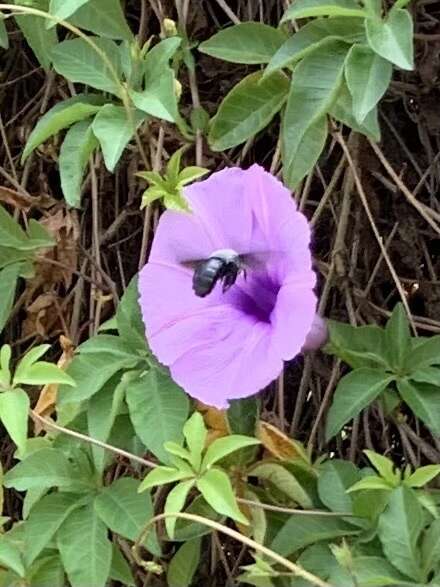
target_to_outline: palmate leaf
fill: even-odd
[[[285,40],[285,36],[282,31],[262,23],[254,22],[244,22],[219,31],[209,39],[199,45],[198,50],[213,57],[234,63],[253,64],[267,63]]]

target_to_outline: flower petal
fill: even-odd
[[[243,320],[243,316],[236,316],[236,321],[228,336],[221,340],[208,345],[202,344],[188,352],[170,366],[171,373],[176,382],[190,395],[206,404],[222,409],[227,407],[230,399],[247,397],[254,394],[263,389],[278,376],[282,369],[283,363],[278,354],[270,348],[269,326],[248,320]],[[233,308],[229,309],[234,312]]]
[[[276,304],[271,316],[272,328],[272,343],[275,347],[283,360],[290,360],[300,353],[307,336],[311,329],[315,317],[317,300],[316,296],[311,288],[302,287],[295,283],[292,283],[282,286],[278,294]]]
[[[207,180],[195,183],[185,188],[185,194],[194,212],[203,224],[206,230],[211,236],[214,245],[211,252],[220,249],[229,248],[241,253],[247,252],[250,245],[252,233],[252,213],[248,201],[244,196],[245,186],[249,178],[248,173],[238,168],[228,168],[211,175]]]

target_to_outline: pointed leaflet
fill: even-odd
[[[388,559],[398,570],[416,580],[421,581],[420,554],[417,544],[423,525],[423,517],[421,507],[413,491],[405,487],[404,485],[393,490],[389,498],[388,504],[385,510],[380,516],[378,526],[378,534],[382,543],[383,549]]]
[[[402,303],[398,303],[395,307],[385,327],[386,352],[391,366],[395,371],[401,371],[405,366],[407,357],[411,348],[411,339],[407,315]]]
[[[210,469],[195,481],[197,488],[211,507],[217,512],[243,524],[248,524],[248,521],[238,507],[230,480],[227,474],[223,471],[219,469]]]
[[[33,508],[24,526],[24,555],[27,566],[31,565],[49,543],[59,528],[74,509],[82,506],[84,502],[84,496],[63,492],[59,492],[44,496]]]
[[[200,558],[201,541],[199,537],[184,543],[178,550],[171,560],[168,567],[167,574],[167,585],[170,587],[189,587],[192,583],[193,578],[199,564]]]
[[[27,439],[28,423],[28,417],[30,406],[29,396],[22,389],[16,389],[11,391],[5,391],[0,394],[0,420],[5,427],[9,435],[16,445],[20,452],[24,452]]]
[[[51,52],[58,42],[56,30],[47,30],[45,19],[39,16],[29,15],[16,15],[15,19],[27,42],[33,51],[39,62],[44,68],[48,70],[51,64]],[[47,12],[49,5],[49,0],[32,0],[32,3],[15,0],[14,4],[21,5],[27,4],[34,8]]]
[[[369,47],[358,45],[354,45],[351,49],[348,56],[345,68],[345,75],[348,87],[352,96],[353,104],[353,113],[359,125],[363,123],[367,115],[376,105],[388,89],[392,75],[392,64],[373,52]]]
[[[14,301],[17,282],[22,267],[22,263],[15,263],[6,267],[0,271],[0,332],[2,331],[10,316],[10,314]]]
[[[426,465],[419,468],[406,479],[403,483],[411,487],[415,487],[419,488],[422,487],[431,481],[440,474],[440,465]]]
[[[427,574],[431,571],[435,570],[440,560],[440,519],[436,519],[431,524],[427,530],[425,531],[421,547],[422,557],[422,565],[423,571]]]
[[[327,417],[326,432],[326,437],[328,440],[340,431],[345,424],[358,415],[361,411],[375,400],[394,378],[387,373],[378,369],[361,368],[353,371],[346,375],[340,380],[335,392],[334,398]]]
[[[329,19],[318,19],[308,23],[287,39],[273,56],[265,70],[264,77],[277,70],[291,65],[315,50],[324,50],[326,44],[335,40],[340,40],[349,43],[365,41],[365,36],[363,20],[359,18],[339,17]]]
[[[116,319],[118,332],[125,345],[132,348],[134,352],[141,354],[147,354],[148,350],[142,318],[138,299],[139,295],[138,288],[138,279],[136,275],[130,282],[121,299],[116,312]]]
[[[153,516],[153,508],[150,494],[146,492],[142,494],[138,493],[139,481],[126,477],[122,477],[113,482],[110,486],[101,489],[94,501],[95,510],[104,523],[114,532],[127,539],[135,541],[141,533],[145,525]],[[160,549],[158,545],[154,529],[150,530],[145,546],[155,555],[160,555]]]
[[[111,39],[122,40],[124,39],[130,41],[133,39],[133,35],[126,21],[120,0],[90,0],[76,10],[71,18],[69,19],[72,24],[90,31],[102,37],[107,37]],[[67,0],[63,0],[65,4]]]
[[[24,460],[7,472],[4,478],[4,487],[13,487],[20,491],[25,491],[32,488],[51,487],[68,487],[74,484],[75,480],[75,471],[72,465],[64,454],[59,450],[52,448],[43,448],[31,454]]]
[[[130,96],[135,106],[140,110],[155,117],[172,122],[175,122],[178,118],[177,100],[175,86],[175,79],[173,71],[170,67],[166,66],[158,77],[146,86],[144,90],[138,91],[131,89],[129,91]]]
[[[94,88],[108,92],[120,97],[122,69],[119,50],[116,43],[108,39],[96,37],[88,37],[89,43],[82,38],[64,41],[58,44],[52,52],[54,69],[69,80],[73,82],[82,83]],[[103,59],[101,53],[105,53],[113,68]],[[90,43],[96,46],[99,52],[92,47]]]
[[[368,14],[353,0],[296,0],[286,11],[282,18],[281,23],[289,20],[319,16],[325,16],[364,17]]]
[[[226,456],[236,451],[249,446],[254,446],[261,443],[258,439],[240,435],[231,435],[226,437],[215,439],[209,446],[203,459],[202,466],[204,468],[208,468]]]
[[[412,70],[414,66],[413,31],[413,21],[411,16],[407,10],[398,9],[391,12],[386,20],[382,20],[378,18],[367,18],[365,23],[368,42],[371,48],[379,55],[403,69],[408,70]]]
[[[183,433],[189,453],[189,459],[195,471],[200,470],[202,452],[204,449],[208,433],[202,416],[199,412],[195,411],[183,427]]]
[[[188,471],[185,469],[178,469],[173,467],[159,466],[151,470],[140,484],[138,491],[142,492],[153,487],[165,484],[194,477],[194,473],[190,470]]]
[[[59,160],[59,167],[62,190],[67,204],[73,207],[79,207],[81,202],[81,191],[83,178],[85,170],[91,155],[98,145],[98,142],[92,131],[91,121],[85,120],[75,124],[69,129],[61,146]]]
[[[112,545],[107,536],[108,531],[106,526],[98,516],[91,504],[87,506],[73,511],[57,532],[57,544],[63,564],[72,587],[83,587],[87,586],[100,587],[105,587],[109,576],[112,557]]]
[[[132,121],[128,116],[125,108],[121,106],[117,106],[113,104],[105,104],[95,117],[92,126],[93,132],[99,141],[103,154],[106,167],[112,173],[129,141],[133,138],[135,132],[142,122],[146,119],[147,115],[143,112],[136,110],[131,111]]]
[[[189,492],[194,485],[195,481],[191,479],[186,481],[182,481],[169,492],[164,507],[164,514],[177,513],[181,512],[185,504]],[[173,515],[165,519],[165,524],[168,535],[170,539],[174,539],[174,531],[177,520]]]
[[[267,63],[285,40],[285,35],[279,30],[265,24],[254,22],[244,22],[219,31],[209,39],[199,45],[198,50],[213,57],[234,63],[253,64]]]
[[[424,383],[411,382],[406,379],[397,381],[397,387],[402,398],[411,409],[417,417],[421,419],[428,428],[436,435],[440,435],[440,391],[439,387]]]
[[[42,116],[28,138],[25,148],[22,155],[22,163],[26,160],[30,153],[50,137],[56,134],[61,130],[68,127],[74,123],[87,118],[97,112],[104,103],[104,97],[91,94],[88,95],[80,94],[76,96],[59,103]]]
[[[50,0],[50,5],[49,12],[53,15],[59,18],[64,20],[68,18],[83,5],[92,0]],[[55,25],[55,23],[48,23],[48,28]]]
[[[289,96],[283,118],[282,130],[283,171],[286,182],[291,186],[296,185],[298,176],[295,159],[300,151],[301,143],[307,131],[321,120],[332,106],[343,78],[343,68],[348,49],[348,46],[340,42],[336,41],[326,45],[326,52],[316,51],[304,58],[296,68],[293,74]],[[315,139],[314,143],[320,143]],[[321,122],[321,133],[323,128]]]
[[[364,450],[364,452],[372,464],[378,472],[389,484],[393,485],[397,485],[400,480],[400,475],[399,471],[396,471],[393,461],[382,455],[375,452],[371,450]]]
[[[126,399],[129,409],[130,417],[137,434],[146,447],[150,450],[163,462],[169,462],[169,455],[165,450],[163,446],[165,442],[170,441],[181,442],[183,437],[182,430],[189,411],[189,402],[188,398],[181,388],[174,383],[171,378],[157,369],[152,368],[137,380],[130,382],[126,392]]]
[[[223,100],[216,114],[212,120],[208,139],[212,149],[216,151],[221,151],[237,145],[244,142],[268,125],[272,119],[282,106],[286,98],[289,85],[286,76],[278,72],[262,80],[262,72],[255,72],[242,79],[227,95]]]
[[[355,483],[360,477],[360,473],[353,463],[336,459],[325,462],[320,468],[320,473],[318,479],[318,493],[322,503],[332,511],[337,512],[344,512],[351,513],[353,508],[352,497],[347,493],[347,489]]]
[[[351,95],[345,82],[341,86],[341,87],[336,100],[328,112],[332,117],[341,122],[345,125],[375,141],[379,141],[381,136],[378,118],[378,112],[377,107],[373,108],[367,115],[362,124],[359,124],[356,119],[353,112],[353,103]],[[359,327],[362,328],[370,328],[368,327]]]
[[[411,352],[409,355],[406,367],[412,370],[417,370],[427,366],[440,364],[440,336],[438,335],[423,339],[413,339]]]
[[[26,573],[22,558],[22,554],[18,545],[6,535],[0,535],[0,566],[10,569],[20,577],[24,577]]]
[[[298,504],[305,509],[313,507],[312,501],[308,494],[292,473],[279,463],[267,462],[263,461],[249,471],[249,475],[262,479],[270,483],[279,491],[285,494],[291,500]]]

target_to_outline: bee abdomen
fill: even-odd
[[[193,279],[193,289],[197,296],[204,297],[212,291],[217,281],[221,277],[224,264],[223,259],[211,258],[199,264],[194,272]]]

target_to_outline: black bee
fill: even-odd
[[[199,297],[205,297],[211,293],[218,281],[222,281],[222,289],[223,293],[229,290],[231,286],[235,283],[241,272],[246,279],[246,270],[251,267],[256,267],[261,265],[261,259],[258,258],[257,254],[247,254],[241,255],[231,249],[223,249],[214,252],[209,258],[195,261],[187,261],[183,265],[194,268],[192,284],[195,294]]]

